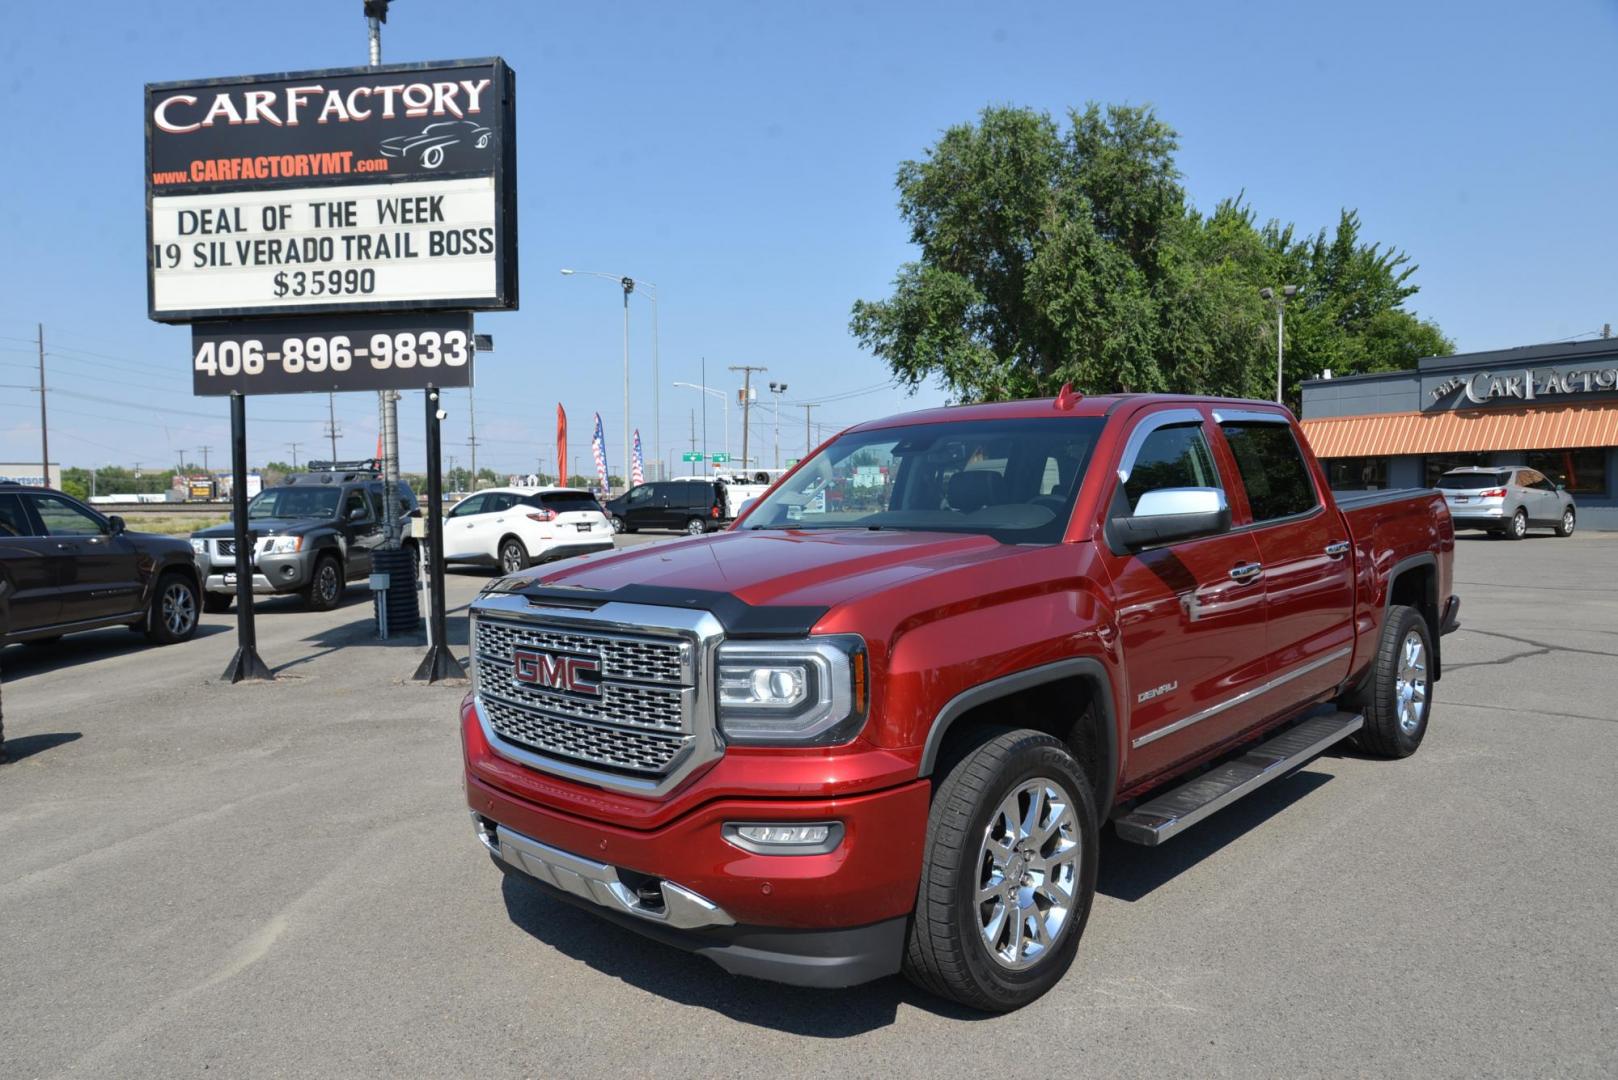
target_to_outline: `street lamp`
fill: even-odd
[[[1283,403],[1284,313],[1286,301],[1296,296],[1300,288],[1295,285],[1283,285],[1279,295],[1269,287],[1263,287],[1258,291],[1261,298],[1273,304],[1277,315],[1277,382],[1276,399],[1277,403]]]
[[[780,470],[779,417],[779,408],[781,395],[787,391],[788,387],[786,383],[769,382],[768,387],[773,399],[774,443],[774,468]]]
[[[729,437],[729,396],[722,391],[699,384],[680,381],[671,384],[676,387],[696,390],[708,395],[719,398],[724,404],[725,428],[725,451],[728,464],[730,448]],[[711,472],[711,461],[709,467]]]
[[[652,367],[654,443],[654,455],[661,464],[660,451],[655,449],[661,445],[660,434],[659,353],[657,287],[654,283],[625,276],[594,271],[579,271],[564,267],[560,272],[564,276],[583,275],[597,277],[617,282],[623,290],[624,312],[624,436],[625,453],[623,465],[625,478],[630,475],[629,449],[630,443],[629,388],[629,296],[638,288],[646,291],[651,302],[653,346]]]

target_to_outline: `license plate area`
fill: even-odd
[[[577,523],[575,527],[580,532],[590,532],[594,526],[590,523]]]

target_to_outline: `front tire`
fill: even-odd
[[[1519,541],[1525,538],[1528,528],[1528,517],[1525,509],[1519,507],[1515,512],[1511,521],[1504,534],[1508,540]]]
[[[336,608],[341,601],[345,587],[342,566],[336,558],[328,555],[320,557],[313,570],[310,583],[303,592],[306,607],[312,611],[328,611]]]
[[[1357,745],[1368,754],[1393,759],[1408,757],[1420,747],[1426,733],[1431,706],[1432,641],[1428,624],[1419,611],[1405,605],[1390,606],[1367,682],[1355,696],[1350,706],[1363,713],[1364,725],[1356,737]]]
[[[513,574],[529,568],[530,563],[529,554],[523,542],[515,537],[509,537],[502,541],[499,551],[499,561],[502,572],[506,574]]]
[[[182,573],[169,573],[160,577],[155,588],[146,628],[147,637],[156,644],[167,645],[187,640],[193,636],[198,624],[199,599],[196,584]]]
[[[1576,525],[1576,516],[1573,507],[1568,507],[1564,511],[1560,522],[1556,529],[1556,536],[1566,538],[1573,535]]]
[[[1096,881],[1099,822],[1090,783],[1066,746],[1050,735],[1030,730],[987,729],[938,783],[929,816],[921,881],[903,964],[905,975],[924,989],[973,1008],[1000,1013],[1024,1006],[1047,992],[1070,967],[1091,908]]]

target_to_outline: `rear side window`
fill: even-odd
[[[1288,424],[1232,421],[1220,426],[1233,452],[1255,522],[1271,521],[1307,512],[1317,505],[1316,494],[1305,461]]]
[[[1161,427],[1148,435],[1140,447],[1123,488],[1124,495],[1131,513],[1137,508],[1141,496],[1150,491],[1171,488],[1196,487],[1221,487],[1211,454],[1199,423]]]
[[[20,496],[13,494],[0,494],[0,539],[12,537],[24,537],[32,535],[33,529]]]
[[[1441,476],[1437,482],[1437,488],[1445,490],[1474,490],[1504,486],[1508,481],[1510,474],[1506,472],[1480,472],[1478,473],[1452,473]]]
[[[545,492],[528,496],[524,500],[528,505],[552,510],[558,513],[600,511],[601,507],[593,495],[585,491],[560,491],[558,492]]]

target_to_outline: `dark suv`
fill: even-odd
[[[604,504],[616,532],[635,532],[642,528],[673,529],[697,535],[720,528],[730,520],[724,485],[700,479],[640,484]]]
[[[348,582],[367,578],[372,568],[372,553],[384,543],[383,485],[379,476],[367,470],[313,472],[288,476],[283,485],[262,491],[249,502],[247,529],[253,545],[253,593],[267,595],[300,593],[311,610],[329,610],[339,605]],[[204,610],[216,613],[228,611],[236,595],[236,556],[233,524],[227,523],[193,533],[191,542],[205,577]],[[399,520],[406,521],[418,512],[415,497],[406,484],[398,485]],[[407,536],[403,545],[416,555],[416,543]]]
[[[156,643],[169,644],[190,638],[196,630],[200,582],[192,551],[182,539],[127,531],[121,518],[104,516],[59,491],[0,482],[0,644],[53,641],[67,633],[123,625],[145,633]]]

